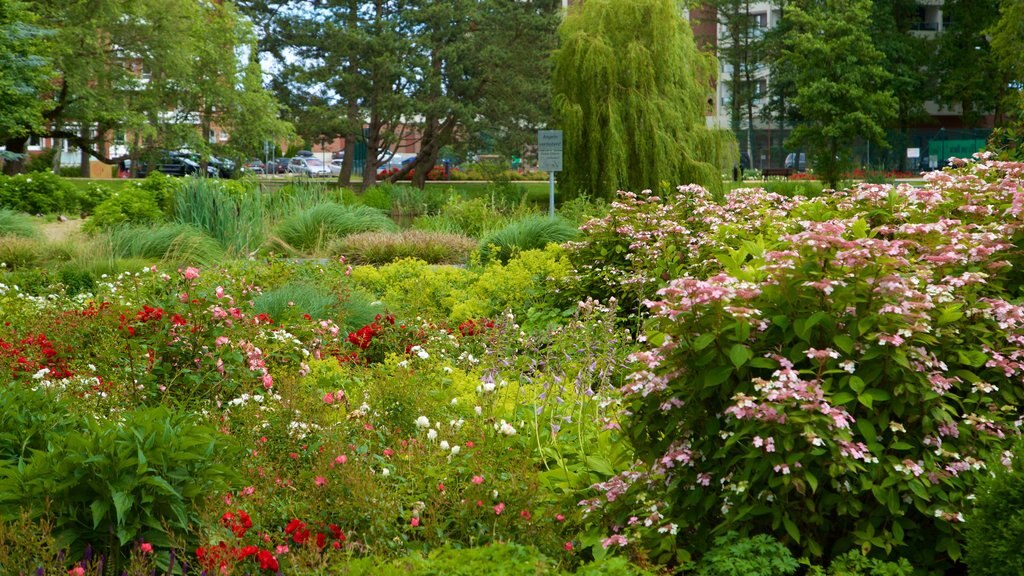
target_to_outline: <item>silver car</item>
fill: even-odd
[[[313,157],[295,157],[290,160],[288,167],[288,172],[294,174],[301,174],[310,177],[327,177],[331,176],[331,171],[329,167],[324,165],[320,159]]]

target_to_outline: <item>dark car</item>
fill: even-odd
[[[279,158],[274,161],[270,164],[273,166],[273,170],[268,170],[268,172],[276,174],[288,174],[288,167],[290,162],[290,158]]]
[[[139,177],[145,177],[152,171],[156,171],[171,176],[181,177],[201,173],[200,165],[189,158],[171,153],[164,153],[154,160],[147,162],[140,162],[138,174]]]

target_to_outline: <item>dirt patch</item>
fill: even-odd
[[[47,241],[57,243],[66,241],[81,236],[81,229],[84,221],[76,218],[65,221],[44,222],[40,226],[41,231]]]

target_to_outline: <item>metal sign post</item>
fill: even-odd
[[[549,215],[554,218],[554,172],[562,171],[563,135],[562,130],[538,130],[538,167],[549,173],[549,184],[550,188],[549,201]]]

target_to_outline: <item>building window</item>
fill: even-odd
[[[42,146],[42,142],[40,136],[35,134],[29,135],[28,144],[28,149],[33,150],[40,150]]]
[[[767,79],[756,79],[753,86],[753,98],[755,102],[760,101],[767,96],[768,88]]]
[[[754,27],[763,29],[768,27],[768,14],[765,12],[761,12],[757,13],[752,13],[750,16]]]

